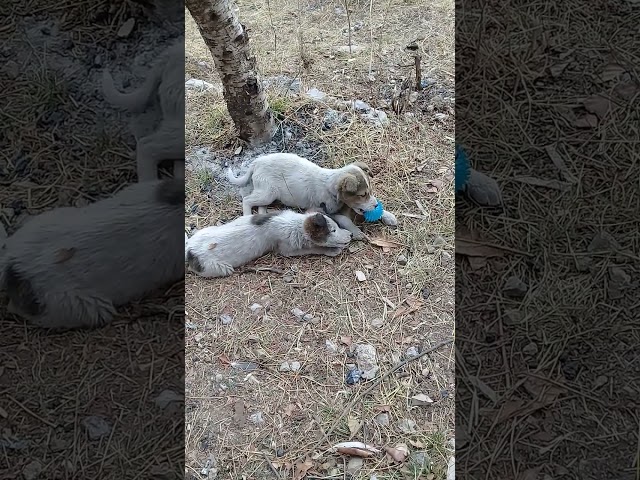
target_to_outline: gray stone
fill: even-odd
[[[374,379],[379,369],[377,362],[376,350],[374,346],[369,344],[358,344],[355,348],[355,353],[359,370],[362,372],[362,378],[367,379]]]
[[[407,265],[408,261],[406,257],[402,254],[397,257],[397,263],[402,266]]]
[[[305,312],[298,308],[294,308],[291,312],[295,317],[299,319],[303,319]]]
[[[263,412],[259,411],[254,413],[249,416],[249,421],[254,424],[259,426],[264,424],[265,422],[264,415],[263,417]]]
[[[375,109],[373,109],[367,113],[361,115],[362,118],[369,123],[370,123],[377,127],[381,127],[389,123],[388,117],[384,111]]]
[[[407,358],[414,358],[418,356],[419,354],[417,347],[412,346],[407,349],[405,354]]]
[[[528,288],[526,284],[516,276],[510,276],[507,280],[503,289],[503,293],[509,297],[518,298],[522,298],[527,294]]]
[[[313,88],[306,92],[306,96],[316,101],[323,101],[327,99],[328,95],[325,93],[321,91],[316,88]]]
[[[121,38],[125,38],[129,36],[132,32],[135,25],[135,19],[133,18],[129,18],[128,20],[124,22],[120,28],[117,33],[117,36]]]
[[[389,417],[388,413],[383,412],[374,417],[374,420],[378,425],[385,426],[389,425]]]
[[[532,342],[528,344],[522,350],[525,355],[530,356],[535,356],[538,352],[539,350],[537,344],[533,342]]]
[[[431,460],[427,452],[423,451],[416,451],[411,454],[409,458],[409,463],[413,468],[413,472],[417,474],[431,470]]]
[[[168,407],[172,403],[178,403],[184,401],[184,397],[181,395],[171,390],[163,390],[153,401],[159,408],[164,409]]]
[[[97,416],[90,416],[83,419],[83,424],[88,434],[90,440],[97,440],[105,436],[109,435],[111,431],[111,427],[103,417]]]
[[[222,324],[224,325],[228,325],[232,323],[233,322],[233,318],[232,316],[227,314],[224,314],[219,317]]]
[[[43,469],[43,465],[37,460],[31,462],[24,467],[22,471],[23,478],[26,480],[34,480],[40,477]]]
[[[346,471],[351,475],[355,475],[360,471],[362,467],[364,462],[362,458],[358,457],[351,457],[348,462],[347,465]]]
[[[446,245],[446,240],[441,236],[436,236],[434,240],[433,241],[433,246],[435,246],[437,247]]]
[[[203,80],[193,78],[184,83],[186,88],[192,90],[197,90],[201,91],[210,90],[214,89],[214,85],[210,83]]]
[[[371,108],[368,104],[363,101],[359,100],[355,100],[352,104],[354,109],[357,111],[363,112],[367,112],[371,110]]]
[[[326,340],[325,343],[326,348],[329,353],[332,354],[336,354],[338,351],[338,345],[334,342],[330,340]]]

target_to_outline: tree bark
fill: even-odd
[[[217,70],[221,77],[228,110],[241,138],[253,146],[270,140],[273,132],[273,121],[257,70],[256,57],[252,54],[246,29],[240,22],[233,9],[235,5],[233,0],[186,0],[186,6],[197,25],[204,41],[211,53]]]

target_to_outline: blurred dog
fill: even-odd
[[[134,184],[111,197],[80,208],[69,207],[59,208],[33,217],[11,236],[7,238],[0,252],[0,289],[9,295],[8,311],[21,316],[38,326],[53,329],[91,328],[104,326],[112,320],[117,307],[179,280],[184,274],[184,265],[180,253],[179,232],[175,226],[181,224],[184,213],[184,185],[181,178]]]
[[[102,86],[105,99],[113,105],[133,113],[142,113],[151,101],[154,94],[158,95],[162,113],[162,120],[156,131],[137,140],[136,154],[138,181],[143,182],[158,179],[158,164],[165,160],[174,160],[174,178],[184,178],[184,117],[185,111],[184,74],[184,49],[182,40],[169,48],[165,54],[151,69],[143,85],[136,91],[129,93],[121,93],[115,88],[112,76],[106,68],[103,72]]]
[[[295,154],[275,153],[256,158],[243,176],[238,177],[229,169],[228,179],[232,184],[243,187],[243,215],[251,215],[253,207],[258,207],[258,213],[264,213],[268,205],[278,201],[290,207],[305,209],[315,209],[320,208],[334,219],[341,227],[350,231],[357,241],[365,238],[363,233],[346,214],[349,209],[360,215],[375,208],[379,200],[372,194],[371,173],[367,165],[361,162],[353,163],[337,169],[325,169]],[[397,219],[392,213],[385,211],[381,220],[388,226],[397,226]]]
[[[348,245],[352,237],[350,232],[341,228],[330,218],[318,212],[297,213],[289,210],[278,212],[244,216],[224,225],[208,227],[198,231],[189,239],[185,238],[185,261],[193,272],[204,277],[224,277],[232,274],[235,268],[242,266],[270,252],[274,251],[288,257],[307,255],[318,255],[337,256]]]

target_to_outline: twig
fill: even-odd
[[[277,470],[272,464],[266,452],[263,452],[263,455],[267,463],[267,464],[272,472],[278,479],[282,480],[282,478]]]
[[[246,267],[239,272],[240,273],[251,273],[270,272],[278,274],[284,274],[284,271],[280,269],[273,267]]]
[[[432,347],[422,352],[417,356],[413,357],[409,357],[378,378],[365,390],[356,395],[352,401],[345,408],[341,414],[333,423],[329,429],[325,432],[325,436],[329,436],[337,426],[337,425],[361,398],[369,394],[385,379],[409,363],[418,360],[426,355],[435,351],[442,347],[452,343],[454,339],[449,339],[439,343]]]
[[[274,56],[277,52],[277,35],[275,26],[273,22],[272,12],[271,11],[270,0],[266,0],[268,14],[271,28],[273,32],[274,38]]]
[[[414,58],[416,79],[415,88],[416,91],[421,91],[422,89],[422,82],[421,61],[421,57],[419,54],[415,54]]]
[[[11,401],[17,405],[27,413],[49,426],[53,428],[57,428],[57,425],[43,418],[32,411],[27,407],[11,396],[6,397]]]
[[[343,4],[344,4],[347,17],[348,27],[348,37],[349,49],[349,53],[352,54],[352,48],[351,27],[351,22],[349,9],[348,0],[343,0]]]

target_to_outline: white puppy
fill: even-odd
[[[53,210],[33,217],[21,228],[8,238],[0,251],[0,290],[7,292],[9,299],[8,311],[24,317],[37,326],[54,329],[66,329],[104,326],[112,320],[117,307],[183,278],[185,266],[180,254],[179,230],[184,214],[184,185],[181,179],[140,183],[129,186],[112,197],[81,208],[66,207]]]
[[[162,112],[162,120],[157,130],[149,135],[137,139],[136,156],[139,183],[158,179],[158,164],[165,160],[174,160],[174,177],[184,178],[184,116],[185,112],[184,83],[184,43],[180,41],[169,48],[151,69],[143,85],[136,91],[129,93],[122,93],[116,90],[113,79],[108,70],[104,69],[102,85],[104,95],[109,103],[133,113],[140,113],[145,110],[155,93],[158,95]]]
[[[353,163],[337,169],[325,169],[295,154],[278,153],[261,156],[255,159],[245,174],[239,178],[229,169],[228,180],[233,184],[243,187],[243,215],[251,215],[253,207],[258,207],[258,213],[264,213],[267,206],[277,200],[290,207],[305,209],[321,209],[335,220],[341,227],[350,231],[357,240],[365,238],[363,233],[346,214],[349,209],[360,215],[375,208],[378,201],[372,193],[370,178],[370,170],[366,164],[359,162]],[[381,219],[388,226],[397,226],[397,219],[391,212],[385,211]]]
[[[337,256],[349,243],[352,236],[349,231],[341,229],[331,218],[316,212],[302,214],[286,210],[280,212],[243,216],[225,225],[208,227],[198,231],[190,238],[185,240],[185,258],[190,270],[203,277],[224,277],[232,274],[235,268],[242,266],[270,252],[274,251],[288,257],[315,254],[320,255]]]

